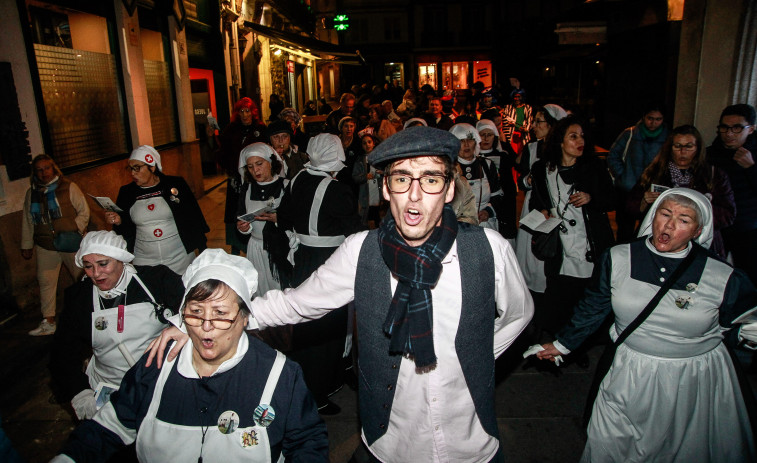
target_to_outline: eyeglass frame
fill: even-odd
[[[753,126],[751,125],[745,125],[743,126],[739,124],[732,126],[728,126],[723,124],[719,124],[716,129],[719,134],[725,134],[730,131],[734,134],[739,134],[743,132],[743,130]]]
[[[670,148],[682,151],[692,151],[697,149],[699,147],[695,144],[682,144],[678,143],[676,144],[672,144]]]
[[[182,321],[188,325],[186,326],[198,327],[202,327],[206,321],[210,323],[213,328],[225,331],[229,330],[237,320],[242,310],[239,310],[236,315],[233,319],[206,319],[193,315],[187,315],[186,313],[182,313]],[[215,325],[215,321],[224,322],[229,322],[229,326],[226,328],[222,328]],[[192,325],[186,322],[187,317],[188,318],[201,321],[200,325]]]
[[[417,180],[422,191],[426,194],[434,195],[444,193],[444,187],[437,192],[427,192],[424,188],[421,179],[431,177],[443,178],[443,185],[449,184],[451,180],[451,175],[435,174],[430,174],[422,175],[418,177],[414,177],[408,174],[396,173],[392,173],[385,176],[385,180],[388,191],[395,194],[402,194],[406,193],[411,189],[413,181]],[[408,184],[407,190],[399,191],[392,190],[390,183],[393,176],[409,178],[411,180]]]
[[[128,170],[135,173],[139,173],[140,172],[142,168],[146,167],[150,168],[148,164],[138,164],[140,165],[130,166],[132,165],[127,165],[126,168]]]

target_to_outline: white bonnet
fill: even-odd
[[[127,244],[124,238],[113,231],[91,231],[85,235],[75,256],[75,262],[78,267],[83,268],[83,257],[92,254],[98,254],[112,258],[125,263],[129,263],[134,259],[134,255],[127,251]]]
[[[464,123],[459,123],[452,126],[449,130],[449,132],[460,140],[464,140],[469,139],[475,140],[474,154],[477,155],[480,153],[480,146],[481,138],[478,132],[475,127],[470,124]]]
[[[479,133],[485,130],[491,130],[497,137],[499,133],[495,124],[491,120],[487,119],[482,119],[478,121],[475,128]]]
[[[228,254],[222,249],[206,249],[188,266],[182,278],[185,290],[180,308],[184,306],[187,295],[193,287],[202,282],[212,279],[222,281],[244,300],[247,307],[251,313],[251,300],[257,289],[258,274],[251,262],[246,258]]]
[[[266,160],[270,163],[277,154],[271,146],[265,143],[257,142],[246,146],[241,150],[239,158],[239,164],[238,168],[241,175],[244,176],[244,172],[246,167],[246,162],[249,157],[257,156]]]
[[[544,109],[548,112],[550,116],[559,121],[567,116],[566,110],[560,106],[555,104],[544,104]]]
[[[404,123],[403,128],[403,129],[407,129],[412,123],[417,122],[421,124],[423,126],[428,126],[427,122],[424,119],[415,117],[409,119]]]
[[[143,145],[134,149],[131,153],[129,160],[138,160],[143,162],[148,165],[153,166],[157,166],[158,170],[163,171],[161,163],[161,158],[159,154],[155,148],[151,146],[147,145]]]
[[[700,216],[698,221],[702,231],[698,237],[693,240],[705,248],[709,248],[712,242],[713,236],[713,217],[712,206],[709,199],[702,194],[694,190],[687,188],[672,188],[662,192],[651,206],[640,227],[638,237],[648,236],[652,234],[652,225],[655,214],[660,205],[671,195],[675,194],[687,197],[696,203],[699,207]]]
[[[308,143],[307,150],[310,160],[304,166],[312,170],[326,172],[336,172],[345,167],[345,153],[340,138],[336,135],[325,133],[321,133],[311,138]]]

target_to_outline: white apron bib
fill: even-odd
[[[139,462],[193,462],[202,457],[202,463],[230,463],[239,461],[267,463],[271,461],[270,448],[266,426],[257,425],[251,427],[235,429],[227,434],[222,433],[218,425],[219,417],[214,417],[209,421],[203,445],[202,440],[202,428],[198,426],[184,426],[163,422],[156,417],[166,381],[175,363],[175,359],[165,363],[161,370],[149,408],[138,431],[136,444]],[[269,374],[260,402],[261,406],[270,404],[272,396],[287,357],[277,351],[277,356]],[[188,349],[184,354],[191,355],[191,342]],[[277,462],[284,462],[283,452]],[[265,418],[256,421],[264,422]],[[225,414],[223,410],[217,413]]]
[[[119,315],[119,308],[102,309],[97,289],[93,287],[93,305],[92,324],[91,328],[93,355],[88,364],[86,372],[89,378],[90,387],[95,390],[100,381],[118,386],[127,370],[133,365],[135,356],[139,358],[151,340],[158,336],[165,325],[158,320],[155,311],[156,302],[151,293],[136,274],[131,277],[143,288],[148,297],[153,302],[143,302],[124,306],[122,321],[123,327],[122,332],[118,333]]]
[[[195,257],[194,252],[188,254],[182,242],[170,207],[162,196],[155,196],[136,201],[129,212],[133,222],[137,225],[134,252],[135,257],[132,263],[136,265],[165,265],[179,275],[183,274],[186,269]]]

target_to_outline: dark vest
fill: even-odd
[[[361,422],[369,446],[385,434],[388,425],[402,356],[389,353],[390,338],[385,334],[382,327],[392,298],[389,270],[381,256],[377,230],[372,230],[367,236],[360,250],[355,280],[355,299],[357,331],[359,342],[359,403]],[[462,310],[455,342],[455,347],[476,412],[485,431],[492,436],[499,438],[494,405],[494,359],[493,351],[494,319],[496,315],[493,253],[482,228],[460,223],[456,242],[460,266],[462,294]]]

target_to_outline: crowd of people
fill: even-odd
[[[135,148],[126,164],[133,181],[120,189],[115,209],[104,214],[113,231],[88,231],[89,209],[78,186],[66,179],[48,155],[34,158],[22,229],[22,257],[36,256],[43,321],[30,335],[56,335],[51,367],[56,394],[82,421],[56,461],[105,461],[113,454],[148,460],[253,456],[259,461],[328,461],[328,442],[322,416],[341,413],[329,397],[347,383],[357,388],[366,461],[503,461],[493,402],[494,361],[523,331],[538,347],[538,358],[587,366],[586,348],[596,342],[608,342],[609,370],[598,373],[598,392],[591,410],[584,461],[752,461],[757,457],[746,407],[752,392],[739,383],[736,370],[749,364],[757,327],[735,321],[757,305],[757,140],[754,107],[742,103],[724,108],[711,146],[692,124],[668,129],[664,106],[650,103],[637,123],[621,133],[604,159],[596,154],[587,122],[556,104],[530,105],[517,80],[504,105],[502,95],[479,86],[461,95],[439,94],[428,86],[398,94],[387,88],[353,87],[326,116],[323,133],[308,132],[298,111],[276,102],[276,113],[266,126],[253,99],[240,98],[219,138],[218,163],[228,178],[224,219],[229,252],[207,248],[208,223],[185,180],[164,174],[159,152],[149,145]],[[75,277],[86,276],[66,290],[64,308],[56,325],[55,290],[62,262]],[[518,222],[535,213],[553,225],[549,230],[519,229]],[[146,360],[138,357],[162,329],[170,326],[155,343]],[[521,216],[517,217],[516,196],[526,191]],[[614,211],[618,232],[614,234],[608,214]]]

